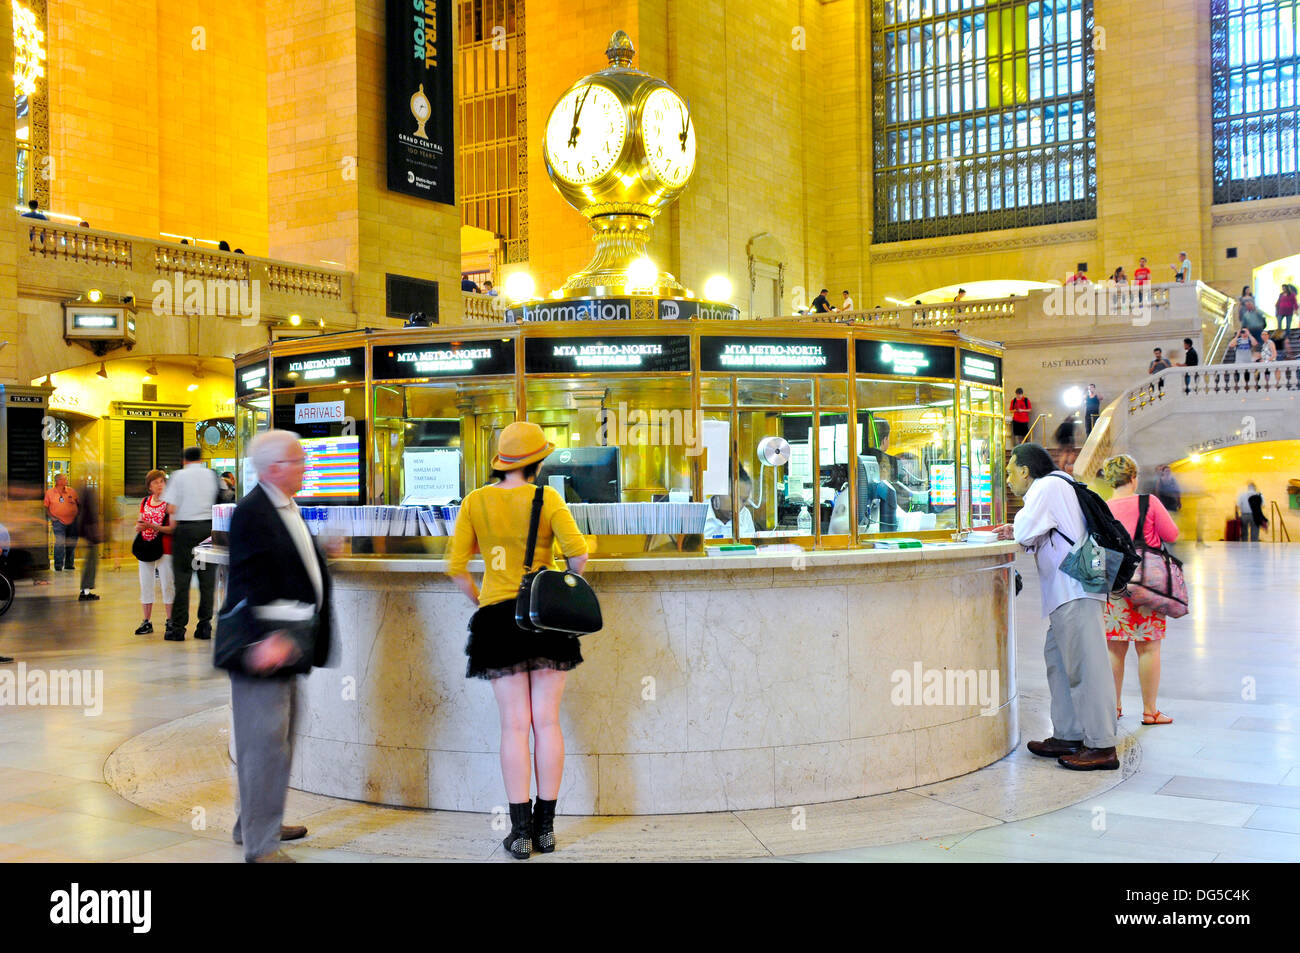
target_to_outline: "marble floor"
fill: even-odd
[[[1189,617],[1169,623],[1160,705],[1176,722],[1159,728],[1140,726],[1141,703],[1132,656],[1124,697],[1125,770],[1077,774],[1018,751],[973,775],[909,791],[809,808],[800,826],[787,809],[644,818],[559,818],[560,852],[534,861],[686,859],[861,862],[1118,861],[1300,861],[1300,590],[1300,546],[1214,544],[1184,553],[1194,603]],[[90,718],[79,708],[0,705],[0,861],[239,861],[242,853],[228,841],[231,808],[230,764],[224,758],[227,682],[209,666],[209,643],[170,643],[130,634],[139,620],[134,562],[101,572],[99,602],[77,602],[75,580],[50,574],[52,586],[23,585],[11,611],[0,620],[0,652],[41,668],[103,672],[102,712]],[[289,815],[313,828],[311,836],[289,849],[298,861],[504,860],[490,816],[380,808],[291,791]],[[1016,602],[1022,740],[1048,734],[1041,620],[1032,563],[1021,558],[1026,589]]]

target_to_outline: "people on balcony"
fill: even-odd
[[[28,202],[29,211],[20,215],[24,217],[48,221],[47,216],[39,211],[37,200],[33,199]]]
[[[1199,365],[1199,356],[1193,345],[1192,339],[1188,338],[1184,338],[1183,342],[1184,348],[1184,361],[1178,362],[1176,366],[1192,367]]]
[[[836,310],[829,303],[827,296],[829,292],[827,288],[822,288],[819,293],[814,299],[811,306],[814,313],[828,313]]]
[[[1231,347],[1234,352],[1234,363],[1241,364],[1247,364],[1252,363],[1254,359],[1252,351],[1253,347],[1253,339],[1246,327],[1240,327],[1232,343]]]
[[[1240,324],[1248,331],[1257,344],[1262,344],[1263,333],[1266,328],[1266,319],[1263,313],[1256,306],[1253,296],[1249,296],[1242,299],[1239,318]]]
[[[1152,375],[1156,374],[1165,369],[1169,368],[1171,364],[1163,355],[1162,349],[1158,347],[1153,348],[1154,359],[1150,363],[1148,369],[1148,374]]]
[[[1186,251],[1179,252],[1179,262],[1171,266],[1174,272],[1174,281],[1178,283],[1186,283],[1190,281],[1192,265],[1189,257]]]
[[[1087,395],[1085,399],[1085,437],[1090,434],[1100,414],[1101,397],[1097,392],[1095,384],[1088,384]]]
[[[1144,257],[1140,257],[1138,266],[1133,273],[1133,279],[1137,289],[1138,304],[1142,305],[1145,286],[1149,285],[1151,272],[1147,264],[1147,259]]]
[[[1295,286],[1288,283],[1282,285],[1281,291],[1275,303],[1275,313],[1278,323],[1278,330],[1288,333],[1290,329],[1292,318],[1296,310],[1297,304],[1297,292]]]
[[[1270,363],[1274,362],[1278,359],[1277,348],[1271,336],[1265,332],[1262,337],[1260,352],[1256,360],[1265,363]]]
[[[842,291],[842,303],[839,309],[842,312],[850,312],[856,309],[848,289]]]

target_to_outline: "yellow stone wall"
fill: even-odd
[[[48,4],[48,59],[52,209],[85,218],[96,228],[150,237],[161,231],[227,241],[251,254],[265,254],[267,246],[266,40],[263,0],[197,0],[181,5],[161,0],[120,0],[109,5],[79,1]]]
[[[17,244],[15,231],[0,231],[0,341],[10,342],[0,347],[0,382],[16,382],[20,339],[17,291]],[[0,62],[11,62],[13,55],[12,5],[0,5]],[[0,136],[0,168],[14,169],[16,160],[16,141],[13,132]],[[16,178],[12,175],[0,176],[0,207],[11,208],[16,204],[17,196]],[[13,130],[15,122],[14,102],[8,97],[0,97],[0,129]]]

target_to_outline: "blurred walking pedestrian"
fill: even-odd
[[[258,484],[239,502],[231,518],[229,534],[229,586],[215,646],[215,664],[229,672],[237,767],[239,807],[232,837],[244,846],[245,861],[256,863],[294,862],[278,848],[278,842],[306,836],[306,827],[282,825],[290,771],[297,676],[327,663],[331,644],[330,582],[325,557],[317,548],[293,496],[301,490],[306,456],[297,434],[274,429],[255,436],[247,451],[257,474]]]

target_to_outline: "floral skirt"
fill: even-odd
[[[1142,642],[1164,640],[1166,633],[1166,617],[1158,611],[1144,605],[1136,605],[1126,598],[1112,596],[1107,603],[1104,615],[1106,639],[1110,641],[1125,641]]]

